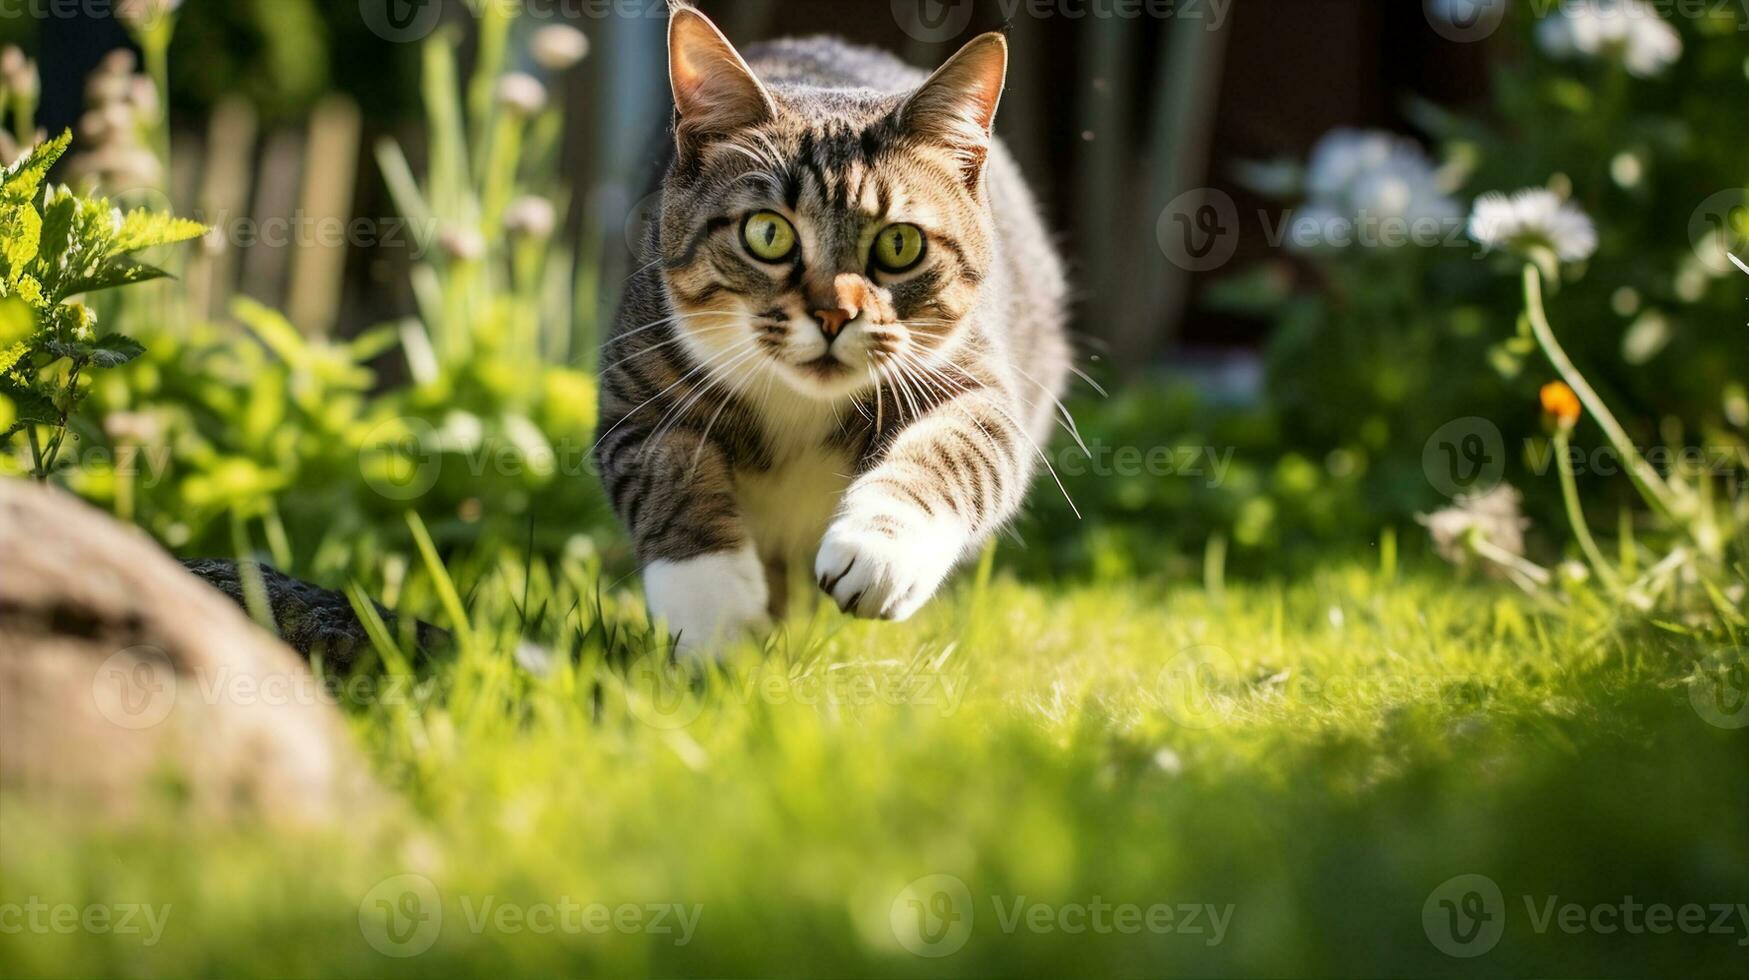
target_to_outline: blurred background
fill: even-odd
[[[1437,33],[1418,4],[1341,0],[1070,3],[1039,18],[1028,4],[992,0],[902,1],[706,0],[699,4],[738,44],[787,35],[832,33],[903,54],[911,63],[933,67],[978,32],[1006,31],[1015,60],[998,125],[1041,197],[1074,265],[1080,334],[1134,366],[1159,363],[1181,348],[1252,349],[1268,333],[1265,319],[1225,313],[1192,316],[1203,275],[1162,263],[1153,218],[1179,194],[1209,185],[1239,194],[1230,179],[1236,162],[1307,151],[1320,135],[1339,125],[1405,126],[1409,95],[1460,104],[1484,97],[1491,45],[1453,43]],[[252,178],[231,206],[262,216],[325,204],[350,217],[383,214],[386,191],[368,156],[377,137],[415,132],[421,120],[417,49],[428,19],[474,31],[462,0],[404,0],[415,18],[404,39],[383,38],[352,4],[305,0],[189,0],[181,9],[171,60],[175,201],[188,214],[211,202],[195,190],[225,168],[246,164]],[[665,57],[659,1],[533,4],[519,29],[566,22],[586,32],[593,53],[553,96],[589,109],[566,137],[565,168],[580,233],[601,239],[609,264],[627,260],[625,227],[651,179],[654,142],[669,112]],[[76,124],[85,111],[84,82],[108,52],[131,41],[104,5],[91,5],[77,17],[6,20],[0,38],[41,48],[45,82],[39,123],[52,133]],[[342,292],[330,316],[299,325],[352,331],[412,307],[381,248],[353,247],[342,280],[320,286]],[[285,272],[259,265],[237,287],[266,304],[284,303],[292,287]],[[1241,242],[1241,258],[1261,255],[1269,246],[1260,236]],[[352,187],[309,186],[306,171]],[[1107,6],[1128,16],[1074,16]]]
[[[1273,570],[1332,548],[1392,548],[1422,513],[1475,486],[1429,472],[1435,439],[1464,419],[1482,419],[1488,479],[1525,486],[1532,516],[1558,515],[1535,393],[1551,376],[1515,329],[1517,283],[1464,230],[1472,202],[1484,193],[1544,185],[1584,208],[1603,230],[1597,256],[1572,267],[1560,301],[1575,357],[1644,442],[1703,443],[1739,454],[1749,414],[1740,278],[1723,257],[1749,237],[1749,159],[1727,118],[1749,79],[1749,19],[1737,3],[1629,18],[1638,34],[1573,41],[1587,5],[1470,0],[860,0],[702,0],[700,4],[738,45],[782,35],[832,31],[933,66],[981,30],[1006,30],[1015,54],[998,126],[1037,190],[1072,268],[1076,343],[1088,378],[1071,401],[1092,460],[1054,452],[1067,494],[1037,493],[1011,560],[1023,569],[1103,575],[1205,567],[1211,549],[1240,569]],[[375,420],[369,395],[412,381],[412,400],[446,451],[498,435],[515,446],[562,442],[535,404],[510,404],[521,423],[495,428],[528,365],[465,363],[527,327],[527,353],[573,394],[566,424],[585,432],[597,326],[609,321],[642,222],[668,112],[663,5],[655,0],[226,0],[73,5],[74,16],[6,16],[0,32],[41,64],[40,129],[73,128],[92,175],[114,193],[133,191],[220,228],[184,269],[190,317],[220,325],[275,310],[298,337],[356,344],[362,338],[371,379],[359,421]],[[159,173],[104,121],[105,81],[139,71],[168,94],[168,172]],[[580,528],[608,521],[596,499],[537,505],[547,486],[496,497],[454,485],[454,535],[542,514]],[[345,469],[259,446],[249,451],[275,486]],[[1426,240],[1378,242],[1330,233],[1380,220],[1430,222]],[[1222,465],[1113,467],[1100,454],[1119,445]],[[486,188],[501,136],[518,148],[507,184]],[[200,539],[201,527],[168,515],[155,531],[176,545]],[[1619,507],[1622,482],[1599,477],[1598,511]],[[497,271],[476,283],[455,269],[473,261]],[[152,401],[118,389],[111,408]],[[521,250],[532,219],[541,248]],[[505,109],[527,128],[501,131]],[[142,31],[141,10],[164,15]]]

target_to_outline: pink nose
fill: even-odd
[[[845,324],[855,316],[854,312],[840,308],[815,310],[812,315],[818,323],[822,332],[829,341],[835,339]]]

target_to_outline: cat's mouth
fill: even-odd
[[[821,377],[834,377],[845,373],[850,369],[847,365],[828,352],[818,358],[798,364],[798,368],[805,373]]]

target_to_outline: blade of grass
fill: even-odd
[[[426,527],[416,512],[409,510],[406,514],[406,521],[438,594],[439,599],[451,621],[452,628],[456,635],[459,647],[464,650],[472,648],[474,638],[471,625],[462,602],[453,581],[444,567]]]

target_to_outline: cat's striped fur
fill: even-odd
[[[1000,35],[978,37],[931,77],[886,54],[821,37],[751,47],[745,62],[700,13],[678,6],[670,23],[670,61],[677,108],[673,159],[661,187],[661,206],[604,348],[598,462],[612,506],[632,535],[652,612],[680,634],[683,648],[709,649],[782,611],[786,561],[808,562],[814,580],[848,612],[902,620],[927,600],[955,565],[1016,513],[1039,462],[1070,361],[1062,327],[1065,288],[1061,266],[1015,164],[989,133],[1007,62]],[[891,276],[870,263],[871,238],[894,221],[922,227],[925,251],[916,268]],[[751,254],[741,224],[760,210],[783,215],[799,240],[792,261],[771,264]]]

